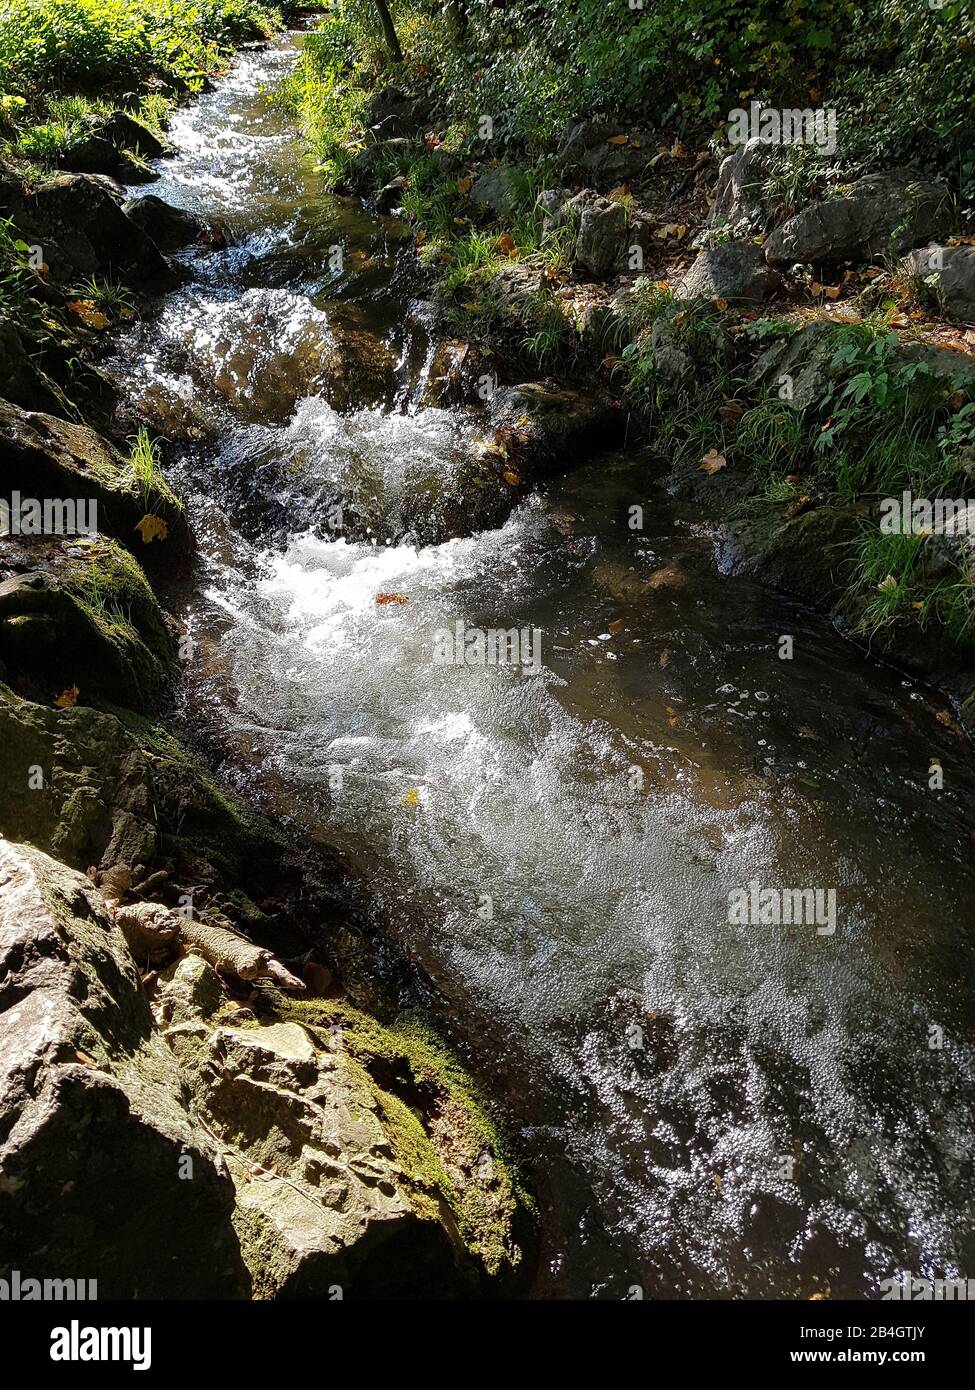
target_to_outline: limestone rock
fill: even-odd
[[[924,282],[945,317],[957,323],[975,323],[975,246],[943,246],[933,243],[909,253],[904,264],[906,270]]]
[[[777,291],[781,283],[780,277],[767,263],[761,248],[751,241],[721,243],[701,252],[685,278],[678,292],[678,298],[721,298],[731,305],[754,307],[762,303]]]
[[[136,967],[99,894],[88,880],[33,849],[0,840],[0,1265],[37,1273],[97,1279],[99,1298],[213,1298],[245,1296],[249,1283],[231,1223],[234,1185],[218,1168],[215,1146],[184,1109],[176,1060],[156,1031]]]
[[[781,157],[781,147],[754,136],[722,161],[709,220],[710,226],[727,229],[736,235],[763,230],[770,214],[764,192],[766,182]]]
[[[813,204],[793,216],[769,236],[765,248],[766,258],[771,266],[784,267],[798,263],[827,264],[875,258],[887,254],[899,254],[939,236],[947,230],[951,215],[947,189],[943,184],[924,179],[907,168],[868,175],[854,182],[844,194]]]

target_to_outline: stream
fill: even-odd
[[[187,663],[188,700],[217,720],[245,778],[270,792],[298,826],[340,849],[381,914],[385,929],[427,982],[439,1021],[496,1098],[538,1201],[542,1241],[530,1297],[864,1298],[902,1269],[927,1278],[975,1275],[973,868],[975,773],[967,744],[930,691],[865,655],[797,603],[721,573],[719,533],[674,505],[654,458],[636,447],[599,457],[531,497],[497,530],[417,548],[404,535],[404,501],[433,473],[449,479],[479,436],[477,412],[428,403],[436,337],[395,270],[405,224],[325,193],[284,109],[264,98],[293,66],[298,34],[241,57],[215,89],[176,115],[153,193],[226,230],[228,248],[182,253],[188,279],[124,339],[111,368],[150,417],[190,428],[177,475],[203,553],[186,618],[207,659]],[[751,883],[836,890],[836,930],[730,922],[728,895]],[[466,629],[540,629],[541,667],[437,664],[437,633]],[[336,494],[369,525],[360,541],[330,534],[322,513]],[[629,528],[632,506],[643,507],[643,530]],[[928,785],[937,760],[945,787]]]

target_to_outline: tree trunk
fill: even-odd
[[[389,8],[387,0],[374,0],[379,16],[387,46],[393,62],[398,64],[403,61],[403,55]]]

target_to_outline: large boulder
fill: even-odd
[[[568,201],[562,215],[576,218],[578,227],[573,261],[578,268],[598,279],[620,272],[623,268],[623,255],[627,236],[628,216],[622,203],[603,197],[587,188]]]
[[[144,712],[157,705],[165,688],[175,650],[157,601],[135,561],[111,541],[86,539],[73,542],[39,542],[24,548],[31,570],[15,574],[0,584],[0,658],[23,692],[48,700],[76,687],[86,702],[102,698]]]
[[[958,323],[975,323],[975,247],[967,245],[945,246],[933,243],[925,247],[914,250],[905,259],[904,268],[911,275],[921,280],[931,293],[944,317]]]
[[[75,868],[127,866],[131,869],[152,863],[158,844],[152,776],[146,759],[114,716],[81,706],[61,709],[24,700],[0,683],[0,780],[9,793],[0,798],[0,836],[31,843]]]
[[[851,185],[845,193],[811,205],[792,217],[770,235],[764,248],[769,265],[782,267],[798,264],[836,263],[877,258],[887,254],[899,254],[946,233],[951,220],[948,192],[944,184],[924,179],[907,168],[865,176]]]
[[[190,540],[184,511],[173,494],[162,483],[147,495],[133,468],[101,435],[86,425],[69,422],[41,412],[27,411],[0,399],[0,496],[9,502],[15,490],[24,499],[72,501],[77,504],[95,503],[99,533],[113,536],[139,556],[140,561],[154,568],[172,568],[182,562]],[[158,528],[138,528],[148,512],[165,522],[165,537]]]
[[[220,1298],[245,1296],[250,1283],[231,1222],[235,1190],[214,1142],[189,1116],[175,1058],[156,1029],[136,965],[102,898],[89,880],[29,846],[0,842],[0,1267],[20,1269],[25,1276],[76,1277],[97,1281],[98,1298]]]
[[[81,136],[61,157],[61,167],[73,172],[109,175],[123,183],[147,182],[159,176],[144,162],[160,156],[168,149],[149,129],[123,111],[115,111],[108,115],[90,117]]]
[[[480,176],[471,189],[470,195],[475,204],[489,209],[500,217],[508,217],[515,212],[525,187],[524,175],[513,166],[498,165]]]
[[[132,914],[112,908],[91,880],[27,846],[0,840],[0,1254],[0,1263],[31,1275],[77,1275],[97,1281],[98,1298],[395,1297],[473,1295],[511,1273],[522,1257],[514,1231],[520,1204],[489,1121],[443,1055],[415,1029],[391,1031],[341,1005],[310,1005],[295,1019],[282,1004],[262,1018],[230,999],[219,975],[194,952],[165,969],[152,1009],[121,925]]]
[[[754,307],[771,297],[781,285],[780,277],[768,264],[761,248],[751,241],[721,243],[701,252],[685,278],[678,292],[678,298],[721,298],[731,305]]]
[[[725,158],[720,165],[718,180],[709,218],[710,226],[726,229],[736,236],[763,230],[769,216],[765,187],[768,179],[781,157],[781,147],[758,137],[754,137]]]
[[[638,177],[655,153],[655,141],[652,131],[634,128],[622,130],[590,121],[581,121],[568,126],[558,150],[558,157],[568,171],[600,187],[611,187]]]
[[[203,232],[203,226],[193,214],[183,209],[171,206],[156,195],[150,194],[130,200],[123,205],[123,211],[130,221],[146,233],[160,250],[168,252],[182,248],[199,240]]]
[[[92,276],[105,276],[133,283],[166,281],[173,275],[170,267],[148,235],[124,214],[120,205],[120,191],[108,180],[92,174],[59,174],[11,196],[8,201],[8,212],[19,235],[30,244],[41,245],[53,282],[73,286]]]

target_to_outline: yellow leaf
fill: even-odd
[[[721,297],[716,297],[714,302],[719,311],[724,312],[729,308],[727,301]]]
[[[412,806],[416,806],[420,804],[420,793],[418,788],[411,788],[406,793],[402,799],[404,804]]]
[[[727,461],[725,457],[712,447],[702,459],[699,465],[699,469],[706,472],[709,476],[713,476],[721,469],[726,467]]]
[[[472,177],[466,176],[457,180],[456,187],[461,194],[467,194],[472,186],[473,182]]]
[[[503,479],[511,486],[520,486],[521,480],[518,474],[511,470],[505,470],[502,475]]]
[[[149,544],[155,539],[164,540],[168,538],[168,526],[164,519],[153,514],[146,513],[134,529],[140,532],[144,543]]]
[[[55,698],[54,703],[57,707],[65,709],[70,708],[75,706],[80,692],[78,686],[74,686],[65,690]]]
[[[106,315],[98,310],[92,301],[88,300],[69,301],[67,307],[79,317],[85,325],[99,331],[109,326],[110,320]]]
[[[628,141],[628,136],[624,134],[625,135],[618,135],[607,138],[607,143],[613,145],[625,145]]]

